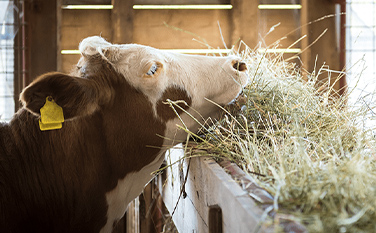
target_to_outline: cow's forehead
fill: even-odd
[[[119,53],[123,55],[131,55],[135,56],[137,55],[142,56],[146,56],[161,55],[161,51],[157,49],[147,46],[136,44],[111,44],[101,37],[94,36],[84,39],[79,45],[79,49],[82,55],[87,55],[89,56],[99,54],[103,54],[105,50],[105,52],[110,54]]]
[[[169,53],[151,47],[135,44],[129,44],[125,45],[112,45],[120,49],[120,58],[118,62],[124,64],[141,65],[141,66],[152,61],[166,62],[170,60],[171,60],[171,55]]]

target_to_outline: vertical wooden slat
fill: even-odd
[[[139,196],[139,200],[140,220],[140,233],[150,233],[151,231],[152,224],[150,210],[152,203],[152,183],[149,183],[144,189],[143,193]]]
[[[302,31],[302,35],[307,35],[307,39],[302,41],[302,49],[306,50],[302,55],[303,67],[309,72],[315,72],[315,75],[323,65],[328,65],[331,70],[341,70],[340,64],[339,43],[337,39],[339,36],[336,27],[336,17],[332,17],[336,13],[334,1],[322,0],[303,0],[302,4],[301,21],[303,26]],[[337,90],[341,89],[339,81],[333,86]],[[331,83],[335,82],[336,75],[332,75]],[[316,22],[315,21],[325,16],[330,16],[326,18]],[[319,39],[320,35],[326,30],[328,31]],[[328,78],[327,74],[321,76],[324,78]]]
[[[14,93],[15,113],[21,106],[21,105],[19,101],[19,94],[21,91],[23,87],[23,77],[24,73],[23,64],[23,57],[22,55],[24,51],[24,47],[23,46],[25,26],[23,22],[24,20],[24,14],[22,14],[24,8],[23,6],[23,2],[20,2],[20,0],[13,0],[14,4],[19,10],[22,15],[21,18],[19,14],[15,14],[14,17],[14,21],[15,25],[18,29],[18,31],[15,36],[14,41],[14,75],[13,79],[14,83],[14,90],[13,88]]]
[[[32,1],[25,1],[25,19],[28,24],[26,35],[27,41],[27,45],[29,48],[29,57],[25,59],[29,61],[29,79],[25,81],[25,85],[29,84],[36,77],[46,72],[57,70],[57,12],[57,1],[50,1],[34,0]]]
[[[209,207],[209,233],[222,233],[223,231],[223,227],[222,229],[223,223],[222,216],[222,212],[221,208],[217,205],[215,205]]]
[[[140,233],[140,229],[139,222],[140,224],[139,211],[139,199],[138,197],[128,205],[128,208],[126,216],[126,232],[129,233]]]
[[[119,220],[119,223],[118,221],[116,225],[115,225],[113,230],[112,233],[126,233],[126,220],[125,220],[126,218],[124,217],[123,218]],[[123,215],[125,216],[127,215]]]
[[[243,40],[250,48],[254,48],[258,42],[258,1],[252,0],[253,1],[245,0],[232,0],[231,3],[233,5],[232,14],[232,20],[231,43],[236,44],[239,40]]]
[[[338,0],[340,7],[341,16],[340,17],[340,67],[341,69],[345,69],[346,63],[346,0]],[[339,94],[342,95],[346,93],[347,89],[346,75],[343,75],[340,80],[339,83],[341,89],[340,90]]]
[[[112,0],[112,4],[113,6],[111,20],[112,18],[112,42],[120,44],[133,42],[133,0],[122,1],[116,0]]]
[[[64,0],[56,0],[56,9],[57,27],[57,32],[56,30],[57,36],[56,34],[57,40],[57,49],[56,47],[57,53],[57,58],[56,65],[57,71],[62,71],[62,56],[60,52],[62,48],[61,47],[61,34],[62,16],[62,8],[61,10],[62,2]]]

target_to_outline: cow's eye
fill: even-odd
[[[154,75],[156,72],[158,68],[159,67],[155,64],[153,64],[150,68],[150,70],[145,74],[152,76],[150,75]]]

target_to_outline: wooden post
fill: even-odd
[[[341,14],[340,19],[340,68],[344,70],[346,65],[346,0],[337,0],[337,1],[340,5],[340,10]],[[346,75],[342,75],[344,76],[340,78],[339,84],[341,88],[339,92],[340,96],[346,93],[347,92],[347,88]]]
[[[25,74],[26,70],[25,63],[23,57],[26,52],[25,43],[25,14],[21,14],[24,12],[24,2],[19,0],[13,0],[15,8],[16,6],[22,16],[15,14],[14,19],[15,27],[19,28],[15,36],[14,41],[14,96],[15,110],[14,108],[15,113],[22,105],[19,100],[19,94],[22,90],[24,86],[23,85],[23,81],[27,74]]]
[[[112,0],[113,9],[112,10],[112,42],[120,44],[129,43],[133,43],[133,0]]]
[[[56,10],[57,26],[57,30],[56,34],[57,40],[57,49],[56,47],[57,53],[57,58],[56,63],[57,71],[63,72],[62,71],[62,58],[61,49],[62,51],[61,44],[61,34],[62,16],[62,4],[63,0],[56,0]]]
[[[239,40],[243,40],[251,49],[257,46],[258,40],[258,1],[240,0],[232,0],[231,3],[233,5],[232,14],[232,25],[231,44],[238,44]]]
[[[330,67],[329,69],[338,71],[344,69],[340,65],[340,57],[339,44],[340,36],[336,26],[336,22],[337,16],[333,16],[336,14],[335,2],[327,0],[302,0],[301,23],[303,25],[302,30],[302,34],[308,37],[302,41],[302,50],[307,50],[302,53],[303,66],[307,71],[317,75],[319,70],[324,64]],[[333,86],[337,90],[341,89],[340,82],[338,82]],[[332,75],[331,80],[331,85],[336,80],[337,75]],[[322,78],[327,78],[328,74],[322,76]],[[319,38],[320,36],[326,29],[326,32]],[[323,20],[316,21],[321,18]]]
[[[153,181],[146,186],[145,187],[143,193],[139,196],[139,200],[140,222],[140,233],[148,233],[153,232],[152,230],[153,226],[152,221],[152,215],[151,210],[153,203]]]
[[[24,1],[25,5],[25,20],[27,24],[26,33],[26,47],[29,47],[28,52],[25,57],[25,62],[29,72],[28,78],[24,81],[24,85],[27,85],[36,77],[46,72],[57,70],[57,24],[57,1],[52,1],[35,0],[31,1]]]
[[[140,224],[139,207],[139,199],[138,197],[128,205],[128,208],[126,216],[126,232],[129,233],[140,233],[140,227],[139,222]]]
[[[222,217],[222,212],[221,208],[218,205],[214,205],[209,207],[209,233],[221,233],[223,232],[222,228],[223,224]]]

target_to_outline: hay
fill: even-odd
[[[304,78],[293,64],[284,61],[279,57],[272,59],[247,48],[242,56],[248,65],[250,84],[243,90],[246,98],[236,103],[238,107],[227,111],[219,122],[204,131],[205,135],[195,139],[199,142],[198,149],[204,150],[216,158],[227,158],[236,163],[253,177],[258,184],[274,196],[273,208],[275,212],[289,214],[306,226],[309,232],[376,232],[376,166],[375,157],[376,145],[372,130],[364,127],[368,111],[372,108],[371,102],[355,108],[346,105],[346,96],[331,100],[334,91],[328,83],[322,83],[317,87],[317,75],[308,75]]]

